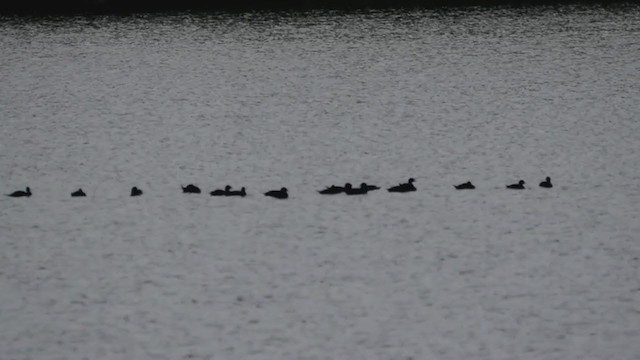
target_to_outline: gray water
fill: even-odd
[[[28,199],[0,198],[0,351],[2,359],[189,359],[638,359],[640,328],[640,225],[640,155],[640,7],[551,7],[402,11],[154,15],[63,18],[0,18],[0,190],[5,193],[30,186],[35,195]],[[363,197],[321,196],[315,191],[332,184],[369,182],[384,188],[404,181],[414,176],[418,191],[409,195],[375,191]],[[228,185],[248,187],[244,200],[181,195],[179,184],[196,183],[206,192]],[[291,198],[283,202],[263,197],[261,192],[288,186]],[[473,192],[456,192],[451,185],[471,180],[478,186]],[[526,179],[526,191],[507,191],[503,185]],[[556,184],[552,191],[537,188],[546,175]],[[72,200],[68,194],[82,186],[88,198]],[[131,185],[144,189],[144,197],[128,198]]]

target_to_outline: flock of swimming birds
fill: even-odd
[[[371,191],[381,189],[378,186],[362,183],[359,188],[354,188],[349,182],[342,186],[333,185],[317,192],[321,194],[326,195],[340,194],[343,193],[347,195],[363,195]],[[231,185],[226,185],[224,189],[217,189],[210,192],[210,196],[236,196],[243,197],[247,195],[245,186],[238,190],[232,190]],[[413,185],[414,179],[410,178],[408,182],[393,186],[387,189],[388,192],[397,193],[402,193],[416,191],[416,187]],[[279,190],[273,190],[265,192],[264,195],[278,199],[288,199],[288,191],[285,186]],[[26,187],[25,191],[19,190],[6,195],[12,197],[29,197],[32,195],[30,187]],[[192,184],[185,186],[181,186],[183,193],[201,194],[201,189]],[[456,190],[470,190],[475,189],[474,185],[469,181],[458,185],[453,185]],[[511,185],[505,185],[507,189],[521,190],[525,189],[525,180],[519,180],[519,182]],[[553,188],[550,177],[545,177],[547,178],[538,185],[543,188]],[[86,197],[86,194],[81,188],[71,193],[71,197]],[[131,189],[130,196],[141,196],[144,192],[135,186]]]

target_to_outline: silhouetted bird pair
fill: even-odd
[[[131,190],[130,195],[131,196],[133,197],[142,195],[144,193],[140,189],[134,186]],[[71,197],[86,197],[87,195],[81,188],[76,191],[71,193]]]
[[[360,187],[358,188],[353,188],[348,182],[346,185],[345,183],[344,193],[347,195],[361,195],[366,194],[370,191],[376,190],[380,188],[374,185],[369,185],[365,183],[361,183]]]
[[[239,191],[231,191],[231,186],[227,185],[224,190],[215,190],[210,193],[211,196],[242,196],[242,197],[246,196],[246,191],[244,187]],[[199,194],[201,193],[201,189],[193,184],[190,184],[186,186],[182,186],[183,193],[190,193]]]
[[[454,185],[455,189],[461,190],[468,189],[475,189],[475,186],[469,181],[458,185]],[[519,190],[524,189],[526,188],[524,186],[525,182],[524,180],[520,180],[517,184],[506,185],[507,190],[508,189],[515,189]],[[551,188],[553,187],[551,183],[550,177],[546,177],[545,181],[541,182],[538,186],[545,188]]]
[[[243,197],[246,196],[246,191],[245,187],[242,187],[240,191],[234,191],[230,189],[233,188],[229,185],[226,185],[224,190],[220,189],[215,190],[211,192],[210,193],[211,196],[239,196]]]
[[[234,191],[230,185],[226,185],[224,189],[217,189],[210,192],[210,196],[237,196],[244,197],[247,195],[245,187],[242,187],[240,191]],[[264,194],[266,196],[272,197],[280,199],[288,199],[288,189],[284,187],[279,190],[273,190],[269,191]],[[187,187],[182,187],[184,193],[200,193],[201,191],[198,187],[190,183]]]
[[[511,189],[516,189],[518,190],[525,189],[524,185],[526,181],[522,180],[519,180],[519,182],[515,184],[507,185],[506,188]],[[538,185],[543,188],[552,188],[553,186],[551,182],[550,177],[546,177],[545,181],[542,182]]]
[[[246,196],[246,190],[243,186],[240,191],[232,191],[230,185],[226,185],[224,190],[220,189],[215,190],[209,193],[212,196],[242,196],[242,197]],[[283,187],[279,190],[272,190],[263,194],[266,196],[272,197],[280,199],[288,199],[288,192],[287,188]]]
[[[353,188],[350,183],[346,183],[344,187],[337,186],[333,185],[317,192],[321,194],[329,195],[336,194],[344,193],[348,195],[361,195],[366,194],[370,191],[381,189],[377,186],[373,185],[369,185],[365,183],[361,183],[360,188]],[[410,178],[407,183],[400,184],[387,189],[390,192],[403,192],[416,191],[414,184],[413,186],[414,179]]]
[[[348,195],[362,195],[367,193],[370,191],[381,189],[377,186],[373,185],[369,185],[365,183],[361,183],[360,188],[353,188],[350,183],[345,183],[345,187],[341,187],[333,185],[323,190],[317,191],[321,194],[330,194],[328,195],[335,194],[344,193]]]

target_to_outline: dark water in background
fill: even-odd
[[[636,359],[639,327],[637,304],[640,154],[640,7],[563,6],[551,7],[401,11],[155,15],[40,18],[0,17],[0,191],[5,192],[30,185],[35,195],[27,201],[0,198],[0,348],[7,358],[248,359]],[[419,191],[406,197],[379,191],[363,197],[322,197],[314,191],[334,183],[365,181],[385,187],[413,176]],[[229,184],[248,187],[249,196],[241,201],[182,196],[178,186],[192,181],[207,191]],[[292,199],[274,204],[261,191],[288,186]],[[532,188],[526,192],[508,192],[502,187],[523,177]],[[471,179],[479,187],[475,192],[456,193],[450,185]],[[547,193],[534,186],[548,174],[557,186]],[[67,195],[80,186],[90,195],[80,203]],[[133,184],[143,188],[145,196],[132,200],[126,195]]]
[[[430,9],[479,6],[489,7],[494,6],[521,6],[528,7],[534,5],[559,6],[570,4],[586,4],[600,6],[618,6],[632,3],[632,1],[618,0],[445,0],[295,0],[224,0],[210,1],[206,0],[156,1],[134,0],[59,0],[55,1],[35,0],[24,0],[20,1],[7,1],[0,3],[0,14],[38,14],[42,15],[61,14],[69,15],[74,14],[119,14],[177,12],[210,12],[214,11],[237,12],[266,11],[286,11],[337,10],[346,11],[408,9]]]

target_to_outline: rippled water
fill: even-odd
[[[636,359],[640,351],[639,262],[640,168],[640,7],[630,6],[605,8],[576,6],[347,13],[182,14],[79,18],[0,18],[0,189],[6,193],[29,185],[35,194],[31,199],[0,198],[0,347],[9,359],[217,358],[226,359]],[[411,177],[416,178],[416,194],[369,193],[366,197],[322,197],[314,191],[329,185],[365,181],[387,188]],[[245,200],[181,195],[179,184],[196,183],[208,192],[228,184],[249,189]],[[262,191],[288,186],[292,198],[278,202],[261,195]],[[503,186],[524,178],[530,190],[514,193]],[[470,180],[477,185],[475,192],[456,192],[451,185]],[[557,185],[549,192],[536,187],[546,175]],[[134,184],[146,191],[140,199],[126,196]],[[85,200],[68,198],[80,186],[90,195]]]

